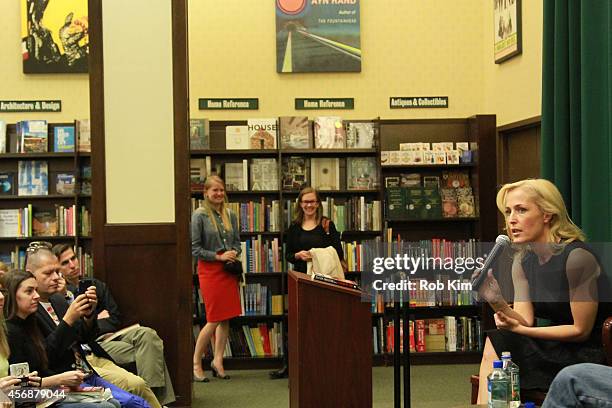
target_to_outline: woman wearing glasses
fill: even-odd
[[[223,356],[229,333],[229,319],[241,315],[241,310],[237,277],[224,270],[224,263],[237,261],[241,250],[238,221],[236,215],[230,211],[226,204],[225,186],[223,180],[217,176],[209,176],[204,185],[204,201],[201,207],[193,213],[191,224],[192,254],[198,261],[198,275],[203,298],[205,305],[207,322],[198,335],[193,357],[193,379],[197,382],[208,382],[202,366],[202,355],[215,332],[214,358],[210,365],[213,375],[222,379],[229,379],[223,368]]]
[[[340,260],[343,260],[343,251],[340,240],[340,235],[336,229],[334,224],[330,219],[327,230],[322,226],[325,218],[322,214],[321,200],[317,190],[311,187],[306,187],[300,191],[294,213],[294,218],[286,236],[286,260],[293,264],[293,270],[303,273],[307,273],[307,262],[312,260],[310,249],[315,248],[325,248],[332,246],[336,251]],[[284,367],[277,371],[270,372],[270,378],[277,379],[288,377],[287,353],[285,353]]]
[[[325,248],[329,246],[334,247],[340,260],[343,260],[343,251],[340,240],[340,235],[336,229],[334,223],[330,221],[328,231],[325,231],[322,223],[324,219],[322,215],[321,200],[317,190],[311,187],[306,187],[299,192],[298,199],[298,204],[295,209],[294,218],[292,224],[287,233],[286,260],[294,265],[293,269],[303,273],[307,273],[307,262],[313,259],[309,251],[312,248]]]

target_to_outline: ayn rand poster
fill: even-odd
[[[361,72],[360,21],[359,0],[276,0],[276,31],[277,53],[277,72],[283,73],[300,72]]]
[[[88,73],[88,25],[87,0],[21,0],[22,16],[22,52],[24,73]]]

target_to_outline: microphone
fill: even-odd
[[[485,279],[488,271],[502,252],[509,246],[511,242],[509,237],[502,234],[496,238],[494,246],[485,260],[482,268],[480,273],[477,277],[473,279],[472,284],[472,290],[477,291],[482,283]]]

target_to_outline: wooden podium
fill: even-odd
[[[288,278],[289,314],[288,319],[290,407],[372,407],[372,359],[373,349],[370,304],[362,301],[360,291],[318,281],[313,281],[309,275],[289,270]]]

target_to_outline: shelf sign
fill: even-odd
[[[259,98],[198,98],[199,110],[258,110],[259,106]]]
[[[7,100],[5,101],[0,101],[0,112],[61,112],[61,100],[18,101],[16,100]]]
[[[390,97],[390,109],[428,108],[448,108],[449,106],[448,96],[427,97],[425,96],[414,96],[410,97]]]
[[[354,98],[295,98],[295,109],[298,110],[321,109],[354,109]]]

